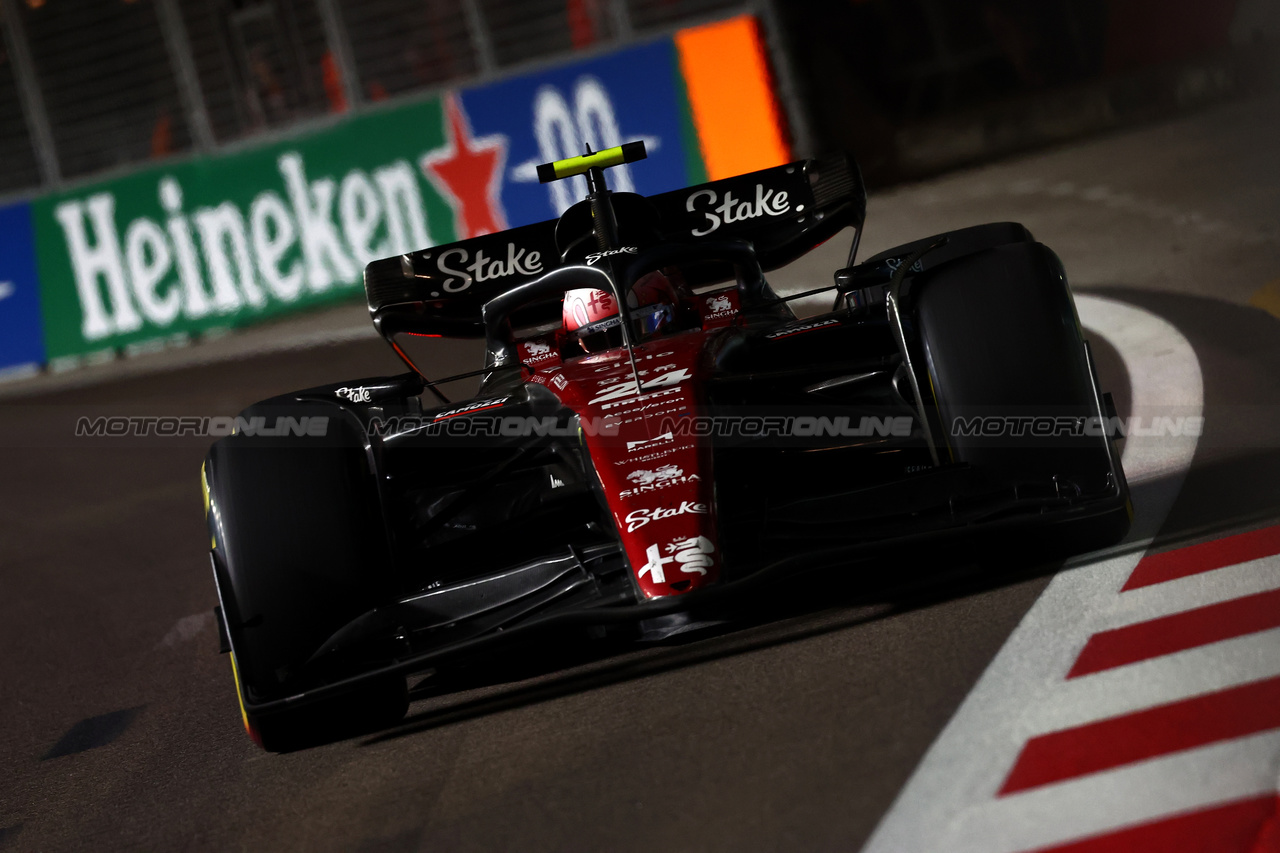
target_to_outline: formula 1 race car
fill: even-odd
[[[731,616],[738,601],[780,587],[822,582],[820,569],[898,561],[915,546],[981,537],[996,544],[1024,534],[1069,554],[1112,544],[1127,532],[1131,515],[1127,484],[1105,424],[1115,413],[1098,383],[1059,258],[1016,223],[984,224],[920,240],[854,263],[867,205],[858,166],[847,156],[802,161],[650,197],[608,190],[605,169],[644,158],[642,142],[540,166],[542,181],[586,176],[588,196],[555,219],[373,262],[364,273],[372,322],[411,370],[398,376],[347,380],[266,400],[241,413],[236,432],[213,445],[202,471],[224,650],[230,652],[246,729],[266,749],[288,749],[339,717],[372,726],[397,720],[407,709],[406,675],[483,665],[556,636],[658,641]],[[850,226],[855,230],[848,263],[826,287],[780,299],[764,277]],[[830,312],[798,320],[788,303],[826,290],[834,302]]]

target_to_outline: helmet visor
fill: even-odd
[[[645,338],[650,337],[663,329],[672,318],[674,313],[671,304],[660,303],[641,307],[632,311],[633,324],[639,338]]]
[[[615,316],[592,323],[586,324],[572,334],[586,353],[595,353],[623,346],[621,317]],[[633,325],[637,338],[642,339],[652,336],[664,328],[671,319],[674,313],[672,307],[666,304],[655,304],[631,310]]]

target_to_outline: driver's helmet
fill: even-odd
[[[615,298],[605,291],[585,288],[566,291],[563,303],[563,329],[570,339],[576,340],[586,353],[596,353],[622,345],[621,320]],[[668,277],[659,271],[653,271],[640,278],[631,290],[628,299],[636,340],[643,340],[668,328],[674,321],[679,300],[677,291]]]

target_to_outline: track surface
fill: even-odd
[[[75,418],[103,414],[228,415],[262,397],[327,381],[398,371],[394,356],[376,340],[354,342],[110,381],[87,388],[8,397],[0,406],[0,708],[0,849],[203,849],[291,847],[340,850],[495,849],[856,849],[870,837],[929,749],[1057,571],[1026,556],[992,554],[992,573],[897,595],[885,606],[841,600],[824,609],[687,645],[654,649],[578,669],[417,702],[398,729],[284,756],[260,754],[241,731],[227,659],[218,655],[197,474],[206,442],[178,439],[114,443],[73,439]],[[1280,138],[1280,102],[1239,104],[895,191],[872,200],[864,254],[946,228],[999,219],[1021,220],[1062,256],[1076,288],[1143,308],[1172,325],[1191,344],[1203,380],[1205,428],[1184,481],[1165,480],[1172,507],[1158,528],[1160,541],[1263,525],[1280,515],[1280,323],[1247,302],[1280,274],[1280,177],[1273,156]],[[847,247],[829,245],[774,279],[788,287],[823,284]],[[1127,412],[1132,393],[1120,354],[1094,335],[1103,381]]]

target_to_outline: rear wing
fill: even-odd
[[[624,211],[647,219],[644,243],[688,243],[745,240],[752,243],[761,266],[767,271],[791,262],[849,225],[861,229],[865,217],[866,193],[858,167],[850,156],[806,160],[647,197],[621,193],[614,194],[625,244],[628,238]],[[404,330],[455,337],[478,337],[484,334],[481,309],[492,298],[578,260],[564,261],[571,239],[582,235],[569,225],[584,213],[574,206],[563,217],[372,262],[365,269],[365,290],[374,322],[385,335]]]

